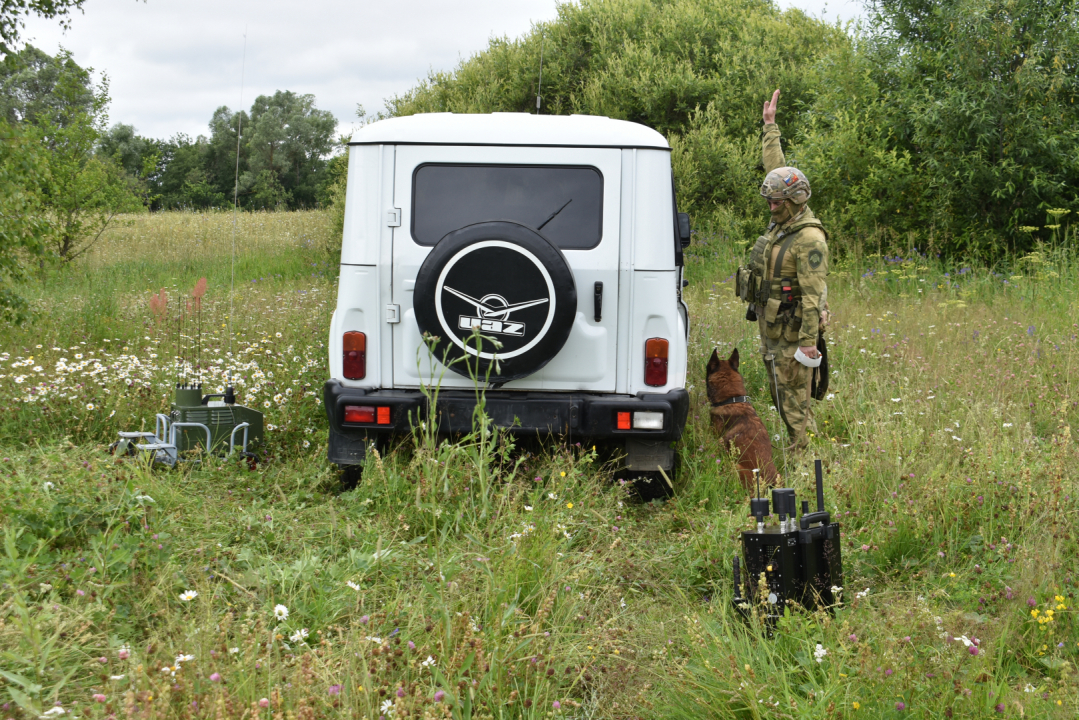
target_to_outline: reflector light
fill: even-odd
[[[633,429],[663,430],[663,412],[633,412]]]
[[[644,379],[645,384],[651,386],[662,386],[667,384],[668,370],[668,358],[669,344],[666,339],[658,338],[651,338],[646,341]]]
[[[386,406],[377,407],[377,424],[382,425],[386,425],[390,423],[390,407]]]
[[[344,422],[349,423],[376,423],[376,408],[372,406],[361,406],[345,405]]]
[[[631,412],[616,412],[617,430],[631,430]]]
[[[357,380],[365,378],[366,372],[366,337],[364,333],[356,331],[348,331],[343,334],[342,342],[343,356],[343,374],[346,379]]]

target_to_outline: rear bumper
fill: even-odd
[[[686,389],[676,389],[666,393],[629,395],[574,393],[555,393],[490,390],[486,392],[486,411],[496,425],[516,434],[572,436],[593,439],[679,440],[688,416],[689,397]],[[427,419],[427,399],[420,391],[402,390],[366,390],[342,386],[337,380],[328,380],[324,388],[324,402],[332,433],[342,437],[354,438],[411,433],[412,425]],[[440,433],[466,433],[472,431],[472,418],[476,403],[476,393],[469,391],[443,391],[437,397],[436,421]],[[617,430],[618,411],[648,411],[663,413],[663,428],[659,430]],[[390,414],[389,423],[345,423],[345,405],[374,406],[389,406]]]

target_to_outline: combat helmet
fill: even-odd
[[[801,171],[793,167],[780,167],[768,173],[760,188],[760,195],[769,200],[788,200],[799,205],[803,204],[812,196],[809,181]]]

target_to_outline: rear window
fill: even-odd
[[[535,229],[561,249],[589,249],[599,244],[602,234],[603,177],[595,167],[438,164],[424,164],[416,169],[413,179],[412,236],[419,245],[434,245],[448,233],[468,225],[488,221],[512,221]]]

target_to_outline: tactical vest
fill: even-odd
[[[798,232],[807,227],[815,227],[823,231],[827,240],[828,235],[819,219],[812,217],[799,220],[780,232],[774,223],[770,225],[766,234],[759,237],[751,250],[748,267],[738,267],[735,284],[736,296],[744,302],[751,304],[750,313],[768,305],[768,300],[778,300],[781,306],[792,304],[801,298],[801,289],[796,276],[792,278],[775,277],[776,273],[781,270],[784,258]],[[768,261],[775,243],[783,239],[773,272],[773,277],[766,281]]]

